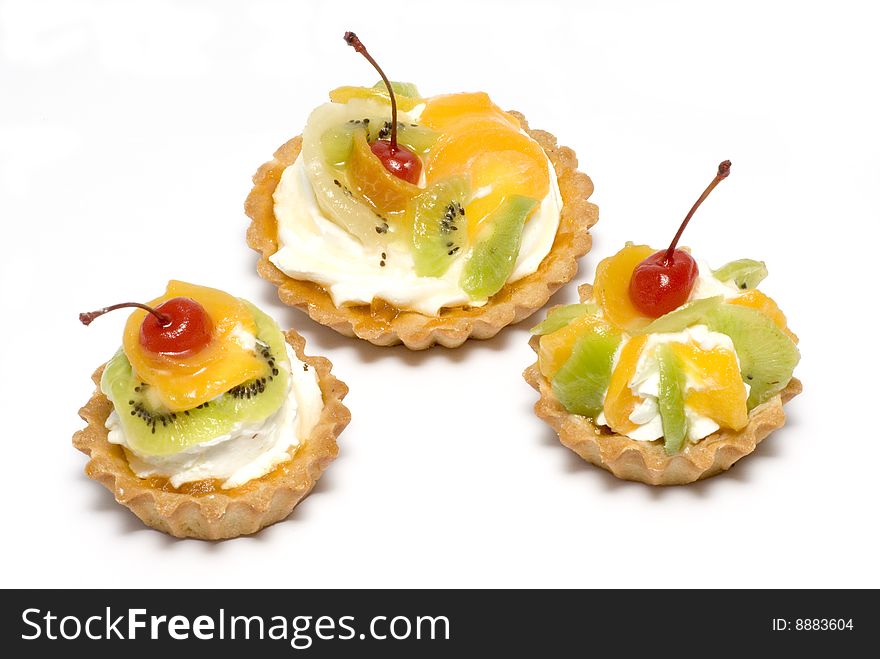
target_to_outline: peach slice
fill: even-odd
[[[202,305],[212,320],[214,329],[211,341],[205,348],[188,357],[150,353],[141,346],[139,338],[141,325],[147,312],[138,309],[128,318],[123,337],[123,349],[134,371],[142,381],[152,386],[162,403],[172,412],[190,409],[210,400],[239,384],[260,375],[265,369],[265,364],[256,356],[253,346],[244,345],[246,337],[255,335],[256,327],[252,314],[243,301],[222,291],[178,281],[170,281],[164,295],[150,302],[149,306],[156,306],[169,299],[176,297],[190,297]]]
[[[517,131],[521,128],[517,119],[494,104],[486,93],[482,92],[462,93],[435,96],[428,100],[425,108],[421,114],[419,122],[436,131],[448,132],[454,129],[463,121],[467,121],[477,116],[503,123]]]
[[[614,255],[602,260],[597,267],[593,291],[595,298],[609,321],[616,326],[631,332],[644,328],[653,320],[640,312],[632,303],[629,292],[630,281],[633,271],[638,264],[656,251],[651,246],[628,244]]]
[[[635,372],[639,359],[648,337],[642,335],[631,338],[621,349],[617,365],[612,373],[604,404],[604,412],[608,426],[617,433],[624,435],[635,430],[638,426],[630,420],[630,416],[641,400],[639,396],[633,394],[630,388],[630,382]]]
[[[480,196],[472,198],[465,208],[468,219],[468,234],[472,241],[478,234],[486,218],[502,204],[505,198],[514,195],[520,195],[539,200],[543,199],[549,191],[549,175],[545,158],[537,160],[532,155],[510,150],[488,152],[477,156],[471,163],[470,172],[471,189],[477,192]]]
[[[532,158],[539,163],[546,163],[546,157],[540,146],[530,138],[508,127],[498,124],[473,123],[467,125],[467,130],[442,133],[440,138],[436,141],[425,163],[425,175],[429,182],[443,179],[453,175],[467,172],[476,158],[488,152],[497,151],[518,151]]]
[[[700,389],[688,390],[685,396],[685,404],[698,413],[713,420],[722,427],[740,430],[748,424],[747,394],[736,357],[732,351],[718,347],[707,351],[692,343],[671,343],[671,348],[678,357],[686,374],[701,385]]]
[[[366,201],[381,213],[393,213],[405,211],[410,201],[421,191],[419,187],[397,177],[387,170],[380,160],[371,150],[364,131],[356,131],[353,136],[353,145],[347,168],[349,183]]]

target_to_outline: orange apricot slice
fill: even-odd
[[[347,169],[349,183],[366,201],[381,213],[392,213],[405,211],[410,201],[421,191],[419,187],[403,180],[389,172],[378,158],[371,150],[364,131],[354,131],[352,151],[349,159]]]
[[[504,150],[484,153],[475,157],[471,164],[470,171],[471,188],[478,196],[474,196],[465,208],[468,225],[469,238],[473,241],[478,234],[485,221],[503,202],[505,198],[514,195],[520,195],[539,200],[544,198],[549,190],[549,171],[545,159],[536,160],[533,156],[519,151]]]
[[[697,413],[713,420],[724,428],[739,430],[748,425],[747,394],[735,354],[730,350],[721,347],[705,350],[693,343],[673,343],[669,346],[678,357],[686,374],[699,384],[699,389],[688,390],[685,396],[685,404]]]
[[[462,174],[469,171],[472,163],[477,157],[492,151],[518,151],[532,158],[538,163],[546,163],[546,157],[541,147],[529,137],[504,126],[477,124],[462,132],[449,132],[441,134],[429,153],[425,166],[426,179],[430,182],[443,179],[456,174]]]
[[[484,91],[474,93],[461,93],[435,96],[429,99],[419,118],[420,123],[437,131],[448,132],[461,122],[477,115],[499,121],[518,131],[521,127],[517,119],[499,108]]]
[[[614,255],[602,260],[597,267],[593,290],[596,301],[602,309],[606,318],[615,326],[628,331],[634,331],[644,328],[653,320],[640,312],[632,303],[629,292],[630,282],[633,271],[638,264],[656,251],[651,246],[628,244]]]
[[[266,364],[258,359],[248,337],[255,335],[256,326],[251,313],[243,301],[222,291],[178,281],[169,281],[165,294],[148,304],[154,307],[169,299],[176,297],[191,297],[204,307],[213,324],[213,333],[210,344],[196,353],[187,357],[147,352],[140,344],[140,327],[147,312],[139,309],[129,316],[123,335],[123,349],[134,371],[142,381],[152,386],[162,403],[172,412],[191,409],[218,396],[233,387],[262,374]]]
[[[617,365],[612,373],[603,408],[608,426],[617,433],[624,435],[635,430],[638,426],[630,420],[630,416],[642,399],[633,393],[630,387],[630,382],[635,373],[639,359],[648,337],[643,335],[634,337],[627,342],[621,350]]]

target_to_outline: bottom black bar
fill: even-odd
[[[674,652],[678,656],[704,655],[715,650],[801,649],[843,652],[865,647],[865,642],[879,637],[876,592],[829,590],[670,590],[572,590],[442,591],[341,590],[125,590],[2,590],[2,646],[7,657],[30,650],[60,653],[67,650],[86,650],[90,657],[119,656],[120,650],[139,649],[162,652],[167,656],[188,656],[198,649],[220,655],[256,651],[261,656],[344,656],[358,652],[379,652],[382,656],[445,657],[463,651],[485,650],[554,656],[561,652],[587,654],[601,650]]]

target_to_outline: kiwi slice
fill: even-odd
[[[728,335],[733,342],[739,361],[743,380],[751,387],[747,404],[750,410],[771,398],[787,386],[800,357],[798,349],[790,338],[766,315],[756,310],[739,305],[723,304],[708,314],[706,323],[710,329]]]
[[[467,240],[467,227],[464,207],[469,191],[468,181],[462,177],[453,177],[436,183],[415,197],[411,202],[408,213],[412,220],[411,246],[417,276],[441,277],[460,253]]]
[[[554,394],[567,411],[587,417],[594,418],[603,410],[604,395],[610,381],[614,355],[621,340],[620,332],[605,323],[595,323],[576,341],[570,357],[556,374],[551,383]]]
[[[546,319],[531,329],[530,334],[540,336],[552,333],[566,326],[576,319],[588,315],[598,315],[599,309],[598,305],[591,303],[581,303],[577,304],[561,305],[550,310],[547,315]]]
[[[130,448],[143,455],[171,455],[195,445],[231,431],[237,422],[256,422],[266,418],[278,410],[288,394],[290,370],[283,334],[273,320],[248,303],[256,324],[257,333],[256,354],[265,361],[266,369],[263,375],[234,387],[215,399],[187,411],[170,411],[161,404],[149,385],[142,382],[133,371],[128,359],[121,350],[110,360],[103,374],[101,388],[112,402],[119,417]]]
[[[353,146],[353,128],[349,123],[341,126],[335,126],[328,129],[322,133],[320,139],[322,152],[327,163],[336,166],[341,166],[349,159]]]
[[[723,301],[722,295],[695,300],[673,311],[661,316],[638,332],[642,334],[679,332],[690,326],[705,322],[708,313],[719,306]]]
[[[414,83],[395,81],[391,81],[390,84],[395,94],[408,97],[414,99],[422,99],[416,85]],[[373,89],[384,91],[386,91],[386,87],[384,81],[380,80],[373,86]]]
[[[426,127],[417,124],[398,121],[398,132],[397,136],[398,142],[418,154],[423,155],[428,152],[439,137],[438,133]],[[390,120],[383,120],[376,119],[369,122],[368,142],[373,142],[380,139],[390,139],[392,124]]]
[[[674,454],[682,449],[687,433],[687,420],[684,408],[684,397],[685,379],[683,370],[675,354],[669,345],[665,343],[660,345],[656,348],[655,355],[659,372],[659,386],[658,407],[661,418],[664,440],[664,448],[668,456]]]
[[[526,219],[537,204],[537,200],[524,196],[514,195],[504,199],[501,205],[484,220],[485,226],[481,231],[465,265],[460,283],[463,290],[473,299],[486,299],[498,292],[504,285],[514,268],[521,244],[523,229]]]
[[[728,263],[713,272],[713,276],[720,281],[727,282],[732,280],[739,289],[744,290],[754,288],[769,274],[766,265],[763,261],[758,261],[750,259],[739,259]]]

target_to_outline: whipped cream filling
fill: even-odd
[[[459,284],[467,255],[459,256],[442,277],[420,277],[415,274],[414,261],[408,246],[392,240],[385,246],[370,249],[326,216],[318,205],[301,156],[284,170],[274,193],[274,212],[277,220],[279,249],[269,260],[291,278],[316,282],[327,290],[336,306],[370,304],[374,298],[380,298],[395,306],[416,311],[426,315],[436,315],[443,307],[484,305],[488,300],[472,300]],[[552,247],[560,221],[562,200],[555,171],[548,158],[549,191],[525,226],[520,249],[513,271],[507,282],[514,282],[536,271]],[[418,112],[400,114],[400,121],[416,121]]]
[[[639,426],[625,436],[638,441],[654,441],[663,438],[662,420],[658,406],[659,390],[659,367],[655,356],[657,346],[666,343],[694,343],[704,350],[722,348],[733,352],[739,362],[732,340],[726,334],[710,331],[706,325],[696,325],[675,333],[659,333],[650,335],[643,348],[633,376],[628,385],[633,394],[643,399],[628,417],[630,421]],[[718,296],[728,300],[743,294],[732,282],[721,282],[713,276],[712,271],[704,261],[697,261],[699,274],[688,301]],[[685,403],[684,409],[687,420],[687,439],[693,444],[719,430],[719,425],[712,419],[698,413]],[[701,390],[706,387],[705,383],[693,379],[690,375],[686,374],[685,391]],[[596,417],[596,424],[608,425],[603,411]],[[619,346],[614,358],[613,367],[617,366],[619,355],[628,338]],[[749,392],[748,384],[744,383],[747,396]]]
[[[278,361],[278,368],[290,369],[289,390],[285,400],[277,411],[262,421],[248,423],[242,422],[236,423],[230,432],[190,447],[172,455],[154,456],[140,454],[131,449],[115,409],[107,418],[108,441],[125,447],[131,470],[140,478],[158,476],[165,477],[175,487],[198,480],[222,480],[222,489],[230,489],[267,474],[278,465],[290,459],[296,447],[308,439],[320,416],[323,406],[323,399],[315,370],[309,366],[308,370],[287,345],[288,365]]]
[[[676,333],[652,334],[648,339],[642,351],[633,376],[630,382],[630,391],[644,400],[630,414],[630,420],[640,426],[627,435],[631,438],[642,441],[652,441],[663,437],[662,422],[658,406],[659,390],[659,369],[656,357],[656,348],[663,343],[694,343],[703,350],[722,348],[735,353],[732,340],[726,334],[710,331],[706,325],[696,325]],[[684,408],[687,421],[687,439],[694,443],[718,430],[719,426],[715,421],[696,412],[685,403]],[[686,373],[685,382],[685,391],[697,391],[706,388],[706,383],[693,379],[691,375]]]

